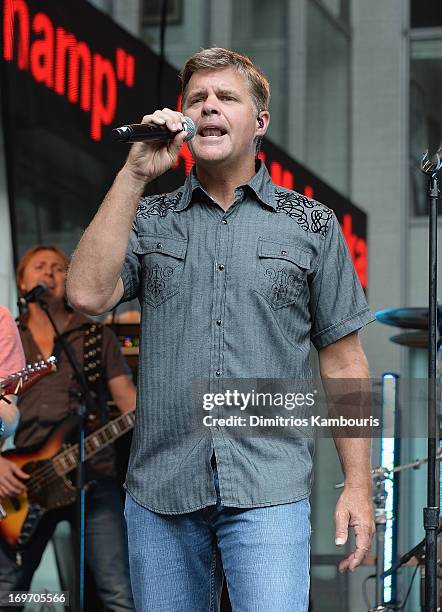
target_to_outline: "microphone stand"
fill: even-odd
[[[84,470],[85,458],[84,445],[85,431],[86,409],[90,411],[94,410],[96,406],[87,384],[86,379],[70,346],[58,329],[49,309],[48,305],[43,299],[39,299],[37,302],[48,318],[54,330],[57,341],[62,348],[72,368],[75,379],[78,383],[80,388],[77,405],[78,429],[78,449],[79,453],[78,462],[76,470],[76,492],[77,526],[78,536],[76,585],[78,601],[76,610],[79,612],[84,612],[84,573],[85,551],[85,485]]]
[[[437,343],[438,337],[437,304],[437,225],[439,192],[438,173],[442,165],[442,148],[436,152],[437,163],[429,160],[427,151],[422,158],[421,171],[429,177],[428,185],[429,215],[429,315],[428,338],[429,351],[428,360],[428,460],[427,483],[427,506],[423,511],[425,534],[425,612],[435,612],[437,608],[437,532],[439,521],[439,466],[436,460],[436,455],[439,448],[439,429],[440,423],[439,404],[436,400],[437,396]]]

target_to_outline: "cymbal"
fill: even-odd
[[[379,311],[375,313],[376,319],[382,323],[397,327],[409,329],[428,329],[428,308],[412,307],[407,307],[405,308],[392,308]],[[441,318],[442,310],[441,306],[438,307],[439,328],[442,332]]]
[[[400,334],[390,337],[391,341],[397,344],[413,348],[428,348],[428,335],[426,331],[412,331],[410,332],[404,332]]]

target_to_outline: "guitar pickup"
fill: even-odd
[[[15,511],[19,511],[21,506],[20,507],[20,502],[18,498],[16,497],[11,497],[10,500],[13,507]]]

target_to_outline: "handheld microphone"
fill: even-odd
[[[20,297],[18,301],[20,306],[26,306],[26,304],[36,302],[47,292],[49,288],[47,284],[41,281],[40,283],[21,297]]]
[[[140,124],[132,124],[126,125],[113,129],[112,132],[114,142],[122,142],[131,143],[143,141],[165,141],[173,139],[179,133],[186,132],[185,141],[190,140],[196,133],[196,128],[195,124],[191,118],[184,116],[183,129],[176,131],[170,131],[167,127],[150,123]]]

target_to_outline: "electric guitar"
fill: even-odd
[[[0,397],[8,394],[18,395],[23,392],[41,378],[56,371],[57,362],[56,357],[52,356],[47,360],[34,363],[0,381]]]
[[[78,444],[69,445],[67,441],[75,430],[78,422],[76,416],[70,416],[59,424],[41,447],[33,451],[10,450],[3,453],[3,457],[13,462],[32,477],[25,481],[27,491],[19,495],[0,497],[0,538],[14,549],[20,549],[26,546],[35,532],[41,519],[49,510],[65,507],[74,503],[76,498],[76,488],[69,479],[69,475],[74,476],[73,472],[77,466],[79,459]],[[134,427],[135,411],[130,411],[111,421],[86,437],[84,442],[85,452],[85,461],[109,445]]]

